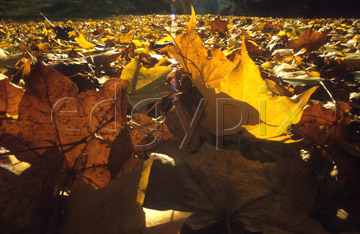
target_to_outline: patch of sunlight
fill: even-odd
[[[31,164],[24,162],[19,161],[14,155],[9,155],[9,157],[10,163],[2,164],[0,164],[0,167],[4,168],[12,172],[17,175],[21,175],[23,171],[24,171],[30,167],[31,165]],[[4,153],[8,152],[9,151],[5,149],[3,147],[1,151]]]
[[[338,209],[337,212],[336,216],[340,219],[342,220],[346,220],[348,218],[349,214],[343,209]]]

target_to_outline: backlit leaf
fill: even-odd
[[[288,45],[289,47],[294,49],[297,51],[302,50],[300,49],[304,48],[308,51],[312,51],[320,48],[325,43],[327,39],[327,35],[328,35],[330,31],[320,32],[314,30],[310,28],[309,28],[302,34],[301,34],[299,38],[295,40],[289,42]]]
[[[36,63],[26,81],[27,86],[24,95],[19,104],[19,117],[17,121],[3,121],[0,127],[0,131],[7,134],[6,138],[1,138],[1,144],[12,150],[21,150],[40,147],[52,147],[56,148],[60,145],[69,144],[59,147],[62,154],[65,159],[64,170],[70,170],[82,174],[88,183],[95,187],[103,187],[110,179],[110,174],[107,167],[111,145],[117,134],[125,127],[125,114],[127,99],[125,91],[128,85],[127,81],[115,79],[109,79],[104,85],[101,91],[92,90],[78,94],[76,85],[65,76],[52,68]],[[43,150],[31,151],[16,155],[20,160],[32,163],[38,161]]]
[[[91,49],[95,47],[95,45],[89,42],[84,38],[83,34],[80,33],[78,37],[75,38],[76,41],[79,45],[80,46],[85,49]]]
[[[200,37],[196,34],[195,27],[194,12],[191,19],[188,23],[188,32],[180,35],[175,40],[178,47],[170,49],[170,52],[174,54],[181,64],[191,75],[191,79],[196,87],[209,102],[206,108],[206,118],[201,124],[213,132],[219,134],[217,127],[222,123],[218,121],[218,112],[231,113],[231,115],[224,115],[224,129],[234,128],[239,123],[243,126],[255,136],[259,138],[275,139],[279,140],[290,138],[286,133],[289,124],[298,122],[301,116],[302,110],[310,96],[315,91],[316,87],[312,88],[302,95],[293,99],[283,96],[273,97],[269,97],[265,81],[262,78],[259,70],[247,53],[244,42],[242,46],[240,62],[235,64],[227,59],[222,51],[215,49],[211,52],[212,56],[209,59],[207,51],[203,46]],[[217,100],[224,100],[229,105],[224,105],[224,110],[218,109],[217,104]],[[239,128],[235,128],[232,132],[239,131]]]
[[[24,89],[10,82],[10,80],[6,77],[1,77],[4,75],[0,75],[0,112],[0,116],[6,115],[7,114],[11,116],[18,116],[18,106],[24,94]]]

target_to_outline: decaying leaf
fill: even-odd
[[[31,73],[26,80],[26,90],[19,104],[19,117],[17,121],[8,120],[1,123],[0,130],[2,134],[0,141],[6,148],[13,151],[24,150],[31,150],[27,152],[16,154],[22,161],[33,163],[40,159],[44,148],[36,151],[31,148],[58,147],[65,158],[64,163],[64,169],[83,174],[89,183],[96,187],[102,187],[110,180],[110,174],[107,168],[108,158],[112,143],[118,133],[124,128],[126,121],[126,105],[127,101],[126,92],[128,82],[123,80],[111,79],[104,83],[103,89],[99,91],[93,90],[78,94],[76,86],[65,76],[52,68],[37,63],[32,69]]]
[[[8,114],[8,115],[13,116],[17,116],[18,114],[18,106],[23,96],[24,92],[23,88],[11,83],[9,79],[6,77],[1,77],[0,75],[0,116]]]
[[[320,145],[326,145],[337,146],[341,148],[346,152],[354,156],[360,157],[360,150],[355,147],[351,144],[347,142],[347,138],[349,138],[347,126],[350,124],[351,118],[349,112],[351,108],[348,103],[342,102],[338,102],[333,109],[327,109],[322,106],[322,104],[313,105],[306,108],[302,117],[299,123],[293,126],[294,130],[299,134],[304,137],[307,142],[314,142]]]
[[[297,51],[302,50],[300,49],[304,48],[308,51],[311,51],[319,49],[320,47],[326,43],[327,37],[327,36],[330,32],[331,31],[319,32],[314,30],[310,28],[309,28],[302,34],[301,34],[299,38],[295,40],[288,42],[288,46],[293,49]]]
[[[134,147],[132,143],[131,137],[128,128],[123,128],[120,132],[116,137],[113,142],[111,148],[108,159],[108,168],[112,178],[114,178],[118,173],[121,169],[125,163],[132,155],[134,151]]]
[[[119,57],[121,53],[119,51],[115,50],[110,50],[103,52],[99,52],[88,56],[76,58],[59,59],[54,62],[49,63],[48,65],[54,68],[62,73],[67,76],[71,76],[85,70],[90,65],[94,66],[96,68],[109,66],[109,64],[113,62]]]
[[[166,124],[161,121],[161,118],[156,120],[144,114],[138,113],[133,113],[132,118],[129,124],[131,131],[130,135],[136,151],[144,151],[152,149],[163,141],[172,139],[173,135],[170,131]]]
[[[151,166],[154,158],[150,158],[127,174],[113,180],[103,188],[95,190],[80,179],[75,182],[70,196],[68,216],[60,232],[68,234],[72,233],[76,234],[87,233],[91,234],[106,233],[131,233],[135,234],[146,233],[168,233],[179,234],[184,220],[190,213],[171,211],[159,211],[147,209],[145,211],[141,206],[144,199],[144,192],[146,189]]]
[[[45,16],[45,23],[31,22],[1,21],[0,26],[0,109],[0,178],[0,233],[57,233],[66,218],[62,233],[117,233],[178,234],[185,219],[192,213],[183,231],[191,227],[200,233],[209,233],[200,229],[205,227],[213,233],[324,233],[322,227],[308,216],[316,218],[330,232],[358,231],[359,131],[359,101],[355,99],[359,90],[359,19],[284,19],[230,16],[225,21],[210,15],[200,16],[198,35],[195,30],[195,13],[192,14],[186,34],[184,26],[188,15],[179,15],[171,22],[168,15],[130,16],[119,16],[98,20],[70,20],[55,27]],[[273,140],[288,140],[287,127],[299,120],[302,115],[301,121],[292,127],[305,139],[295,144],[285,144],[269,141],[250,142],[245,129],[257,137]],[[311,98],[323,100],[334,99],[337,103],[331,110],[317,104],[302,111],[315,86],[321,81],[327,88],[326,99],[319,91]],[[141,208],[149,171],[135,166],[142,163],[147,151],[156,147],[156,159],[152,169],[145,205],[159,210]],[[179,142],[190,135],[187,127],[198,112],[203,113],[194,119],[202,121],[188,141],[188,152],[178,151]],[[225,138],[225,148],[236,147],[241,153],[229,149],[219,153],[208,142],[214,143],[213,137],[237,132],[234,137]],[[18,170],[15,156],[7,157],[11,153],[32,164],[30,168]],[[308,163],[295,159],[304,141],[308,149],[302,149],[302,155],[307,154]],[[130,113],[126,92],[133,108],[139,101],[149,99],[149,104],[139,105]],[[179,98],[181,114],[170,104],[172,98]],[[195,108],[202,97],[207,98],[207,109]],[[170,70],[176,71],[169,81],[178,94],[165,82]],[[300,96],[289,99],[290,93],[299,93],[309,90]],[[64,200],[70,200],[68,211],[62,205]],[[339,200],[334,189],[345,193]],[[48,66],[38,64],[32,67],[35,58]],[[247,40],[239,40],[239,35],[246,35]],[[261,67],[262,80],[255,64]],[[27,87],[21,88],[12,84],[23,84]],[[331,35],[325,28],[332,29]],[[295,88],[287,87],[284,82]]]
[[[227,21],[225,21],[221,20],[221,18],[219,14],[215,19],[216,20],[210,21],[209,20],[209,24],[211,27],[212,32],[216,32],[217,31],[221,33],[226,34],[228,30],[227,26],[229,22]]]
[[[310,166],[300,160],[292,160],[284,159],[276,163],[261,163],[246,159],[237,151],[226,150],[221,152],[216,150],[214,146],[205,143],[197,154],[193,154],[178,150],[175,145],[165,144],[159,147],[154,154],[156,156],[150,176],[145,198],[144,207],[156,209],[172,209],[195,213],[185,221],[194,229],[200,229],[221,221],[228,224],[227,233],[231,233],[231,224],[240,224],[247,230],[252,232],[271,233],[326,233],[319,223],[309,217],[309,213],[314,207],[315,201],[319,187]]]
[[[59,220],[56,213],[56,198],[59,193],[59,182],[62,164],[62,160],[59,151],[55,150],[47,150],[41,155],[42,159],[24,171],[21,175],[17,175],[5,169],[0,167],[0,202],[1,206],[0,213],[0,232],[5,234],[16,233],[27,233],[31,234],[44,233],[55,233]]]
[[[334,143],[337,139],[341,139],[346,138],[346,126],[350,123],[350,118],[348,114],[349,109],[349,105],[343,102],[340,102],[337,107],[337,114],[333,110],[324,108],[321,104],[310,106],[305,109],[301,120],[298,124],[294,126],[296,131],[304,137],[311,141],[314,141],[318,144],[325,144]]]
[[[344,187],[351,187],[353,182],[357,181],[356,157],[360,157],[360,151],[358,146],[356,146],[356,138],[352,141],[348,131],[348,125],[350,124],[351,118],[349,113],[350,109],[349,103],[339,102],[332,108],[328,109],[323,107],[322,104],[313,105],[306,108],[300,122],[292,127],[296,133],[303,137],[305,142],[320,145],[319,149],[314,150],[318,155],[320,151],[321,158],[326,158],[336,165],[336,175],[340,181],[340,185]]]
[[[278,75],[283,81],[288,83],[294,87],[301,86],[314,86],[318,85],[320,81],[324,81],[324,79],[320,77],[313,77],[309,75],[305,72],[303,71],[296,71],[294,72],[280,72]]]
[[[143,201],[142,190],[146,189],[148,177],[153,159],[150,159],[127,174],[118,179],[112,180],[108,185],[101,189],[95,190],[90,186],[84,183],[82,179],[78,179],[74,184],[70,198],[69,205],[69,209],[67,219],[63,225],[61,233],[73,234],[84,233],[142,233],[141,230],[145,228],[145,220],[144,213],[141,207]]]
[[[345,59],[340,59],[336,61],[340,64],[340,65],[348,70],[360,70],[360,59],[358,58],[353,59],[351,58],[343,58]]]

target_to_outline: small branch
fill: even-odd
[[[228,216],[226,219],[226,223],[228,234],[232,234],[232,232],[230,222]]]
[[[65,144],[56,145],[48,146],[38,147],[22,150],[16,151],[12,151],[4,153],[0,153],[0,158],[1,156],[10,155],[15,155],[19,153],[29,152],[39,150],[46,149],[50,149],[64,146],[68,146],[81,144],[86,143],[86,139],[89,137],[85,137],[79,141],[74,142]]]
[[[49,20],[48,19],[41,11],[40,13],[44,18],[47,23],[52,27],[55,28],[55,25]]]

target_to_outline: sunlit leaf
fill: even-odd
[[[79,45],[80,46],[85,49],[91,49],[95,47],[95,45],[89,42],[84,38],[83,34],[79,34],[79,36],[75,38],[76,41]]]

